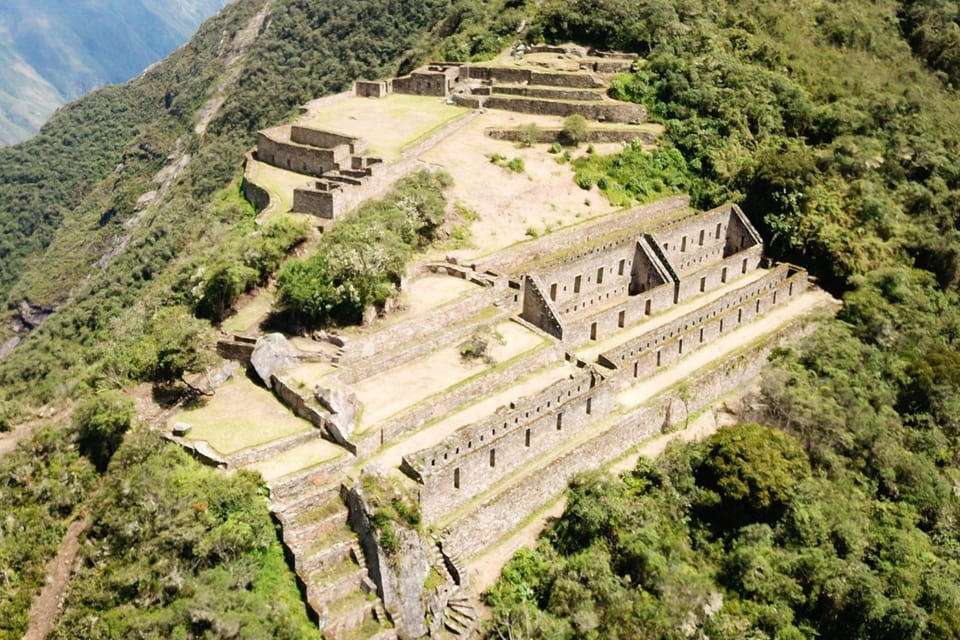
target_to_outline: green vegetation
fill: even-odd
[[[3,507],[0,523],[0,638],[21,638],[27,629],[27,616],[34,594],[45,584],[45,564],[54,556],[67,527],[68,521],[77,516],[79,508],[96,483],[97,473],[93,465],[78,452],[74,439],[75,434],[68,426],[56,425],[43,430],[27,443],[0,457],[0,503]]]
[[[381,200],[367,202],[325,234],[316,253],[307,259],[290,261],[279,271],[277,295],[279,305],[294,321],[314,325],[327,323],[356,324],[361,321],[365,309],[372,306],[382,308],[387,299],[396,294],[408,262],[414,251],[435,240],[444,221],[446,202],[442,192],[452,180],[447,173],[421,170],[400,180],[389,196]]]
[[[396,529],[397,526],[419,530],[421,521],[418,502],[416,498],[408,494],[396,479],[390,477],[371,474],[364,474],[361,481],[364,499],[373,513],[371,521],[379,534],[381,547],[389,555],[395,555],[400,549],[400,539]]]
[[[614,205],[629,206],[635,202],[646,203],[669,195],[681,193],[694,193],[699,182],[689,169],[682,155],[675,148],[657,149],[651,152],[645,151],[639,142],[633,141],[623,152],[608,156],[588,154],[574,160],[575,181],[581,188],[588,189],[595,184]]]
[[[115,456],[103,487],[92,501],[92,519],[81,554],[82,559],[53,638],[205,637],[315,638],[282,552],[256,476],[243,472],[228,476],[198,465],[172,444],[159,446],[155,434],[132,432]]]
[[[535,123],[526,123],[518,126],[519,140],[518,145],[523,148],[529,147],[538,142],[541,132],[540,127]]]
[[[715,638],[954,638],[960,626],[960,567],[956,460],[960,459],[958,384],[960,315],[957,311],[957,195],[960,191],[960,121],[950,80],[956,13],[936,3],[891,2],[784,5],[760,0],[741,3],[585,0],[546,3],[537,29],[559,40],[571,38],[643,52],[647,61],[637,72],[615,79],[613,97],[643,102],[666,126],[665,146],[654,155],[632,146],[611,157],[577,159],[578,181],[594,185],[622,204],[649,193],[687,190],[701,208],[734,198],[760,224],[774,255],[800,262],[845,299],[838,318],[795,347],[778,351],[764,377],[756,419],[778,430],[748,424],[722,430],[704,443],[674,447],[658,462],[641,461],[633,472],[614,478],[591,474],[573,482],[566,514],[545,532],[537,551],[518,554],[488,596],[494,608],[493,637],[594,638],[710,637]]]
[[[103,472],[115,452],[119,447],[136,414],[134,403],[131,398],[117,391],[105,390],[90,398],[76,409],[73,416],[74,427],[77,431],[80,451],[96,466],[99,471]]]
[[[589,127],[586,118],[579,114],[573,114],[564,118],[560,134],[560,137],[564,144],[573,146],[577,146],[586,139],[589,132]]]

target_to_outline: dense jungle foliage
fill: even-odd
[[[646,60],[637,72],[617,78],[612,94],[643,103],[667,126],[667,148],[656,155],[632,147],[613,157],[587,157],[577,163],[578,179],[597,184],[613,198],[645,198],[649,189],[687,190],[701,206],[737,199],[764,230],[772,254],[802,263],[845,300],[838,318],[795,347],[777,353],[763,378],[755,424],[725,428],[702,444],[675,447],[656,463],[642,459],[635,470],[617,477],[591,474],[574,482],[565,515],[547,528],[536,551],[519,553],[487,596],[495,611],[490,637],[533,638],[954,638],[960,636],[960,503],[958,499],[960,447],[960,315],[957,311],[960,119],[953,58],[959,51],[956,3],[925,2],[737,3],[587,0],[545,3],[539,27],[551,38],[573,38],[642,52]]]

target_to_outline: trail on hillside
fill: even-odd
[[[22,640],[44,640],[52,630],[58,618],[72,571],[80,546],[80,537],[90,523],[90,512],[84,512],[82,516],[71,523],[58,549],[57,554],[46,566],[46,582],[39,595],[35,597],[28,614],[29,626]]]

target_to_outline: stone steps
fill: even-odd
[[[294,554],[296,570],[301,576],[308,576],[312,573],[323,568],[341,561],[350,556],[357,541],[355,534],[348,528],[344,527],[332,531],[320,538],[299,544],[287,544]]]
[[[457,595],[450,597],[444,610],[444,627],[453,633],[458,636],[467,637],[476,629],[478,618],[475,608],[465,596]]]

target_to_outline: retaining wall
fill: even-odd
[[[576,114],[581,115],[590,120],[626,123],[639,123],[647,121],[647,109],[641,105],[629,103],[608,101],[556,101],[526,97],[500,95],[495,93],[483,101],[484,108],[504,110],[514,112],[565,117]]]
[[[561,494],[574,474],[598,468],[621,455],[644,440],[686,420],[688,415],[696,412],[758,375],[772,349],[808,331],[809,321],[800,321],[786,327],[761,345],[754,346],[730,358],[722,364],[687,381],[682,392],[678,389],[668,390],[616,422],[613,426],[562,455],[543,468],[521,479],[514,485],[488,500],[444,531],[444,548],[465,558],[477,553],[520,525],[533,513]]]
[[[434,396],[391,418],[355,439],[356,454],[361,457],[373,454],[383,445],[444,416],[510,382],[564,359],[564,350],[560,344],[544,345],[533,353],[527,352],[463,382],[451,389],[439,393]]]
[[[425,346],[432,350],[437,344],[436,335],[450,329],[455,329],[459,326],[468,326],[472,329],[475,324],[466,322],[487,308],[502,302],[512,294],[503,286],[481,288],[427,314],[418,316],[383,327],[374,326],[370,331],[353,337],[342,336],[345,341],[344,352],[340,359],[340,364],[354,373],[342,372],[341,377],[346,384],[367,377],[367,372],[358,363],[369,358],[377,358],[379,363],[385,355],[397,350],[398,346],[413,350]],[[368,371],[374,372],[385,369],[382,364]],[[397,360],[398,364],[407,360]]]
[[[515,273],[526,267],[542,273],[551,265],[580,260],[585,254],[606,250],[603,246],[594,246],[581,250],[581,245],[593,242],[607,235],[626,238],[637,238],[641,227],[666,216],[675,215],[689,208],[689,196],[674,196],[628,210],[613,213],[577,226],[556,231],[532,241],[522,243],[488,258],[478,261],[478,269],[503,273]],[[564,258],[545,261],[541,266],[533,264],[539,257],[562,253]]]
[[[530,86],[497,86],[496,93],[502,95],[509,95],[558,100],[591,101],[604,100],[604,95],[592,89],[585,89]]]
[[[410,464],[420,466],[423,483],[420,489],[421,512],[424,523],[430,524],[462,506],[481,493],[533,460],[549,455],[552,450],[566,440],[597,424],[609,414],[615,404],[612,385],[588,373],[559,382],[532,397],[520,399],[479,423],[460,430],[450,442],[416,454]]]
[[[639,139],[645,144],[654,144],[657,140],[657,136],[648,131],[626,128],[621,129],[609,128],[593,128],[588,131],[582,142],[587,143],[626,143]],[[516,142],[523,142],[527,140],[530,132],[524,132],[517,129],[487,128],[485,134],[494,139]],[[562,141],[562,128],[538,128],[533,143],[548,144]]]

